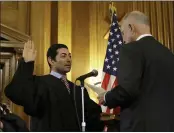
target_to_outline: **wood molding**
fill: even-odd
[[[0,58],[1,56],[0,63],[4,63],[12,57],[14,55],[12,53],[4,52],[0,52]]]
[[[21,42],[25,42],[31,38],[31,37],[17,30],[6,25],[1,23],[1,36],[5,38],[10,40],[11,41],[12,41],[19,42],[17,41]]]
[[[10,41],[1,41],[0,43],[0,47],[13,48],[23,48],[24,46],[24,42],[20,42]]]
[[[10,57],[14,54],[7,52],[0,52],[0,56],[3,58],[4,57],[12,58]]]
[[[0,57],[0,63],[5,64],[5,62],[9,59],[1,59]]]

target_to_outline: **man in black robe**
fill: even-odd
[[[110,108],[114,108],[121,105],[120,122],[120,131],[127,132],[129,131],[134,132],[168,132],[174,131],[174,103],[173,105],[174,97],[174,56],[172,52],[153,37],[150,32],[150,24],[147,16],[139,11],[133,11],[125,16],[122,22],[121,29],[125,43],[122,47],[120,53],[120,58],[118,72],[118,86],[110,91],[106,93],[99,96],[100,102],[106,105]]]
[[[66,79],[66,73],[70,71],[71,67],[71,55],[68,50],[67,46],[63,44],[54,44],[48,49],[47,56],[48,63],[51,69],[51,73],[49,75],[39,76],[33,76],[34,63],[36,56],[36,52],[34,48],[34,45],[32,41],[29,41],[24,45],[23,58],[20,60],[18,68],[12,80],[9,84],[5,89],[5,93],[7,97],[15,103],[24,107],[24,111],[29,115],[35,118],[35,122],[37,126],[32,128],[36,131],[81,131],[82,114],[81,97],[81,90],[79,86],[74,89],[74,84]],[[85,91],[84,97],[85,107],[85,111],[86,131],[103,131],[103,124],[100,120],[101,107],[91,100],[86,90]]]

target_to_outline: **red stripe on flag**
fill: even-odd
[[[117,115],[121,113],[120,112],[121,108],[119,106],[117,107],[113,110],[113,114]]]
[[[118,83],[117,78],[116,78],[112,86],[112,88],[113,88],[118,85]]]
[[[113,114],[118,115],[120,112],[120,107],[116,107],[115,109],[114,107]],[[114,83],[112,88],[116,87],[118,84],[118,82],[117,77]]]
[[[110,110],[111,111],[107,106],[106,113],[110,114]]]
[[[107,87],[110,79],[110,75],[106,73],[105,73],[102,84],[102,89],[103,87],[106,91],[107,89]]]

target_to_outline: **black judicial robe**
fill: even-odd
[[[37,76],[33,76],[34,62],[25,63],[23,59],[21,59],[18,68],[11,82],[6,86],[5,91],[6,96],[12,101],[16,104],[20,105],[24,107],[24,111],[29,115],[37,119],[37,127],[34,127],[35,131],[81,131],[82,112],[81,109],[82,108],[81,103],[81,90],[79,86],[74,90],[73,86],[74,86],[72,82],[69,82],[70,87],[71,91],[71,94],[69,94],[63,82],[59,79],[51,75]],[[84,99],[85,103],[85,111],[86,131],[103,131],[103,124],[100,120],[101,107],[91,100],[86,90],[85,91]],[[76,104],[76,109],[75,107]]]

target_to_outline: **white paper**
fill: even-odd
[[[100,94],[105,92],[107,91],[103,89],[103,88],[95,86],[96,85],[90,85],[92,84],[85,83],[85,87],[86,86],[91,89],[99,95]]]

